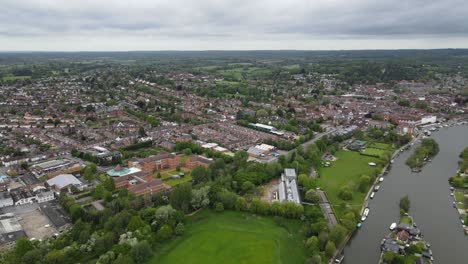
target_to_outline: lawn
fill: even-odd
[[[302,240],[299,230],[301,225],[299,221],[289,220],[283,222],[288,228],[279,226],[271,217],[255,216],[249,213],[226,211],[220,213],[204,210],[188,218],[183,236],[163,245],[162,248],[156,250],[156,254],[147,264],[159,263],[163,264],[182,263],[189,263],[193,264],[200,263],[206,264],[213,263],[235,264],[240,263],[304,263],[306,258]]]
[[[186,174],[183,178],[173,179],[166,180],[163,182],[173,187],[182,183],[190,182],[192,179],[192,178],[190,174]]]
[[[459,191],[455,191],[454,193],[454,197],[457,202],[463,202],[464,200],[464,195],[463,193]]]
[[[361,154],[369,156],[377,157],[382,158],[385,154],[387,151],[381,149],[373,148],[366,148],[365,150],[361,152]]]
[[[334,154],[339,159],[333,163],[330,167],[319,168],[320,172],[320,176],[317,180],[317,185],[325,191],[330,202],[339,216],[344,210],[338,206],[344,202],[338,196],[340,188],[344,186],[349,186],[351,190],[355,190],[361,175],[365,175],[372,176],[374,172],[375,168],[368,165],[369,162],[378,162],[377,158],[361,155],[357,152],[352,151],[340,150]],[[345,201],[355,208],[359,208],[362,206],[366,193],[362,193],[357,191],[353,191],[353,200]]]
[[[12,81],[22,79],[29,79],[32,77],[30,76],[6,76],[2,78],[4,79],[2,80],[7,81]]]
[[[400,223],[404,223],[410,225],[412,225],[412,221],[410,217],[408,216],[402,216],[400,219]]]
[[[390,150],[392,149],[391,145],[383,143],[375,142],[373,142],[369,144],[369,147],[372,148],[386,150]]]

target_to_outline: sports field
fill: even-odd
[[[184,263],[198,264],[219,263],[227,264],[232,263],[254,263],[258,264],[265,263],[304,263],[306,258],[303,243],[303,238],[299,231],[301,225],[299,221],[292,220],[282,221],[285,226],[278,225],[272,217],[256,216],[249,213],[226,211],[219,213],[208,210],[204,210],[188,218],[184,235],[166,244],[160,249],[156,250],[156,254],[147,264],[159,263],[163,264]]]

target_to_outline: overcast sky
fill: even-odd
[[[45,50],[68,51],[143,50],[218,50],[291,49],[314,50],[347,49],[468,48],[468,0],[277,0],[8,0],[0,0],[0,50]]]

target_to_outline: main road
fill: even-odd
[[[448,178],[454,175],[458,168],[459,155],[464,148],[468,146],[468,126],[456,126],[442,129],[433,133],[433,137],[439,144],[440,150],[437,156],[429,163],[424,166],[422,172],[413,174],[405,163],[405,161],[413,151],[415,146],[396,157],[391,169],[374,198],[369,204],[370,210],[368,218],[350,241],[344,251],[346,264],[377,264],[380,253],[380,242],[384,236],[388,234],[390,224],[397,221],[399,217],[399,209],[398,205],[399,199],[405,195],[409,195],[411,203],[410,213],[421,230],[426,241],[431,242],[435,263],[448,264],[468,264],[468,236],[464,236],[458,214],[452,206],[453,199],[450,195]]]

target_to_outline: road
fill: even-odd
[[[311,139],[310,140],[303,143],[300,145],[305,149],[309,146],[316,142],[318,140],[325,136],[335,132],[338,131],[339,128],[333,128],[329,130],[330,131],[320,133],[316,135]],[[290,155],[298,148],[295,148],[287,152],[286,153],[285,155]]]

